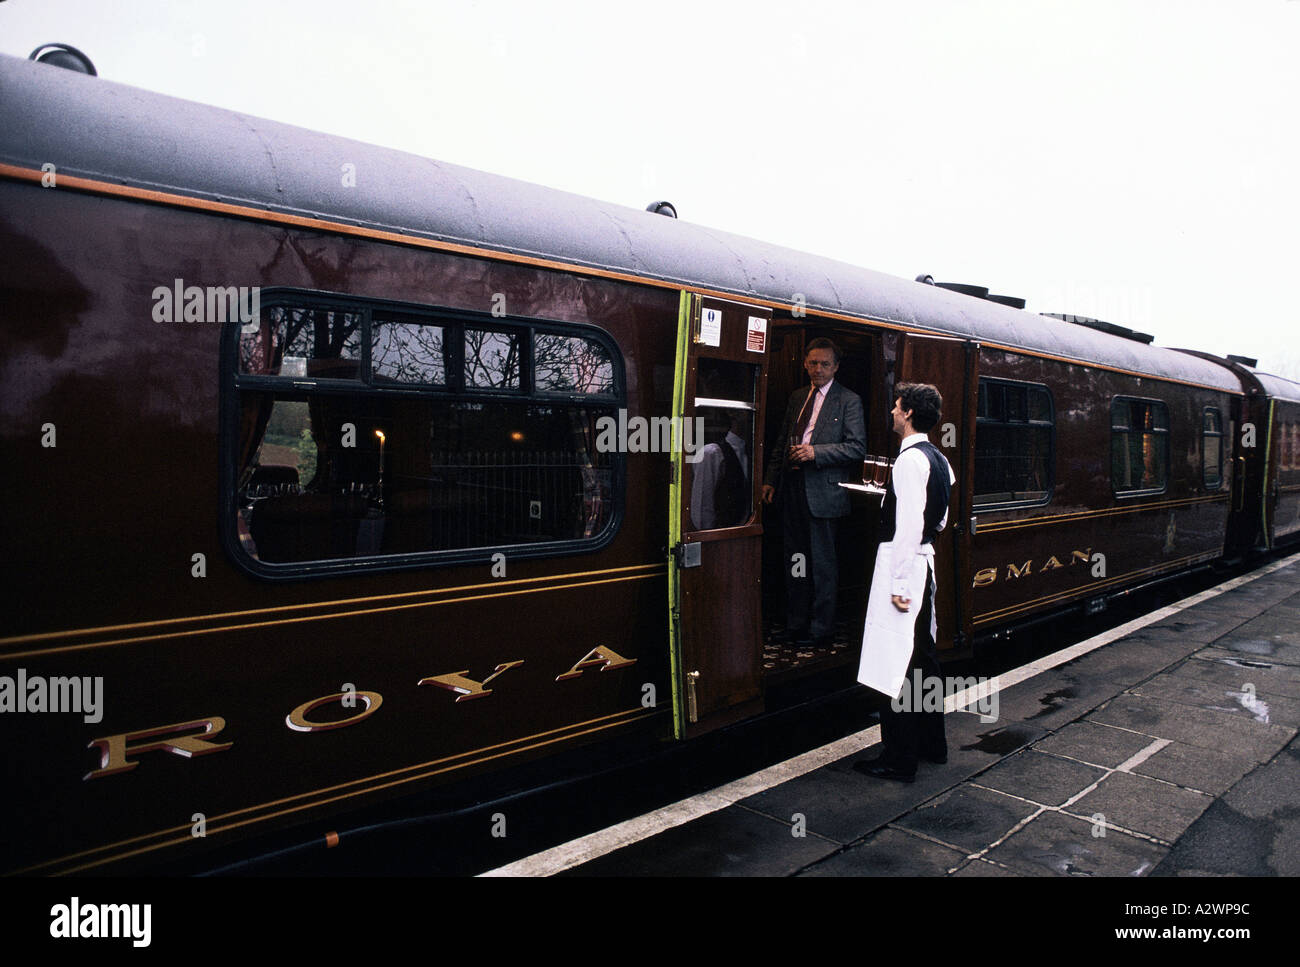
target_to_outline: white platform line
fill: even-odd
[[[851,755],[858,754],[878,742],[880,726],[876,725],[722,786],[478,875],[483,876],[550,876],[734,804],[739,801]],[[1239,577],[1175,603],[946,698],[945,712],[961,709],[994,692],[1012,686],[1083,655],[1168,616],[1263,577],[1296,562],[1299,553],[1244,576]]]

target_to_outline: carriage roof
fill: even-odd
[[[715,291],[746,299],[790,305],[801,293],[808,308],[936,331],[1021,349],[1241,392],[1232,371],[1214,362],[949,291],[694,224],[405,153],[175,98],[0,54],[0,162],[33,169],[52,161],[61,174],[346,224]],[[340,172],[345,163],[356,165],[356,186],[343,187]]]

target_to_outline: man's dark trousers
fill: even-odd
[[[787,627],[796,631],[805,629],[812,638],[832,636],[836,605],[838,571],[835,542],[839,518],[817,518],[810,513],[807,499],[805,470],[792,469],[786,472],[787,487],[783,502],[783,516],[787,601]],[[802,554],[801,576],[795,576],[795,554]]]
[[[908,711],[896,712],[889,702],[880,711],[881,735],[884,747],[882,764],[907,774],[915,774],[920,755],[932,760],[945,759],[947,752],[942,703],[937,711],[922,711],[922,700],[926,692],[941,687],[929,683],[931,679],[943,680],[930,629],[931,617],[931,596],[934,585],[932,568],[928,568],[926,584],[914,630],[914,645],[903,688],[903,697],[909,703],[902,706]],[[917,669],[922,673],[922,688],[918,690],[914,676]]]

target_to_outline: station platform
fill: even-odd
[[[1300,875],[1300,553],[1175,604],[948,698],[946,724],[949,754],[945,765],[922,763],[913,784],[866,777],[851,766],[880,750],[878,725],[706,793],[488,872],[486,876],[816,876],[1041,877]]]

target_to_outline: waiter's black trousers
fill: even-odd
[[[931,598],[934,584],[932,568],[927,568],[927,579],[915,625],[913,651],[907,670],[900,703],[905,711],[895,711],[891,702],[887,703],[880,712],[884,764],[906,773],[915,773],[920,755],[933,760],[943,758],[947,752],[942,701],[937,711],[923,711],[922,701],[926,694],[937,689],[944,694],[942,671],[935,653],[935,643],[931,634]],[[922,677],[919,689],[916,675],[918,669]]]

